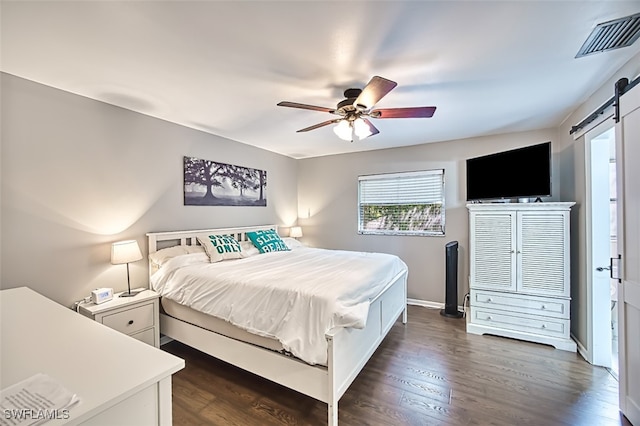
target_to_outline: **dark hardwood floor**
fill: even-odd
[[[492,336],[478,336],[465,333],[465,319],[451,319],[440,316],[438,310],[409,306],[408,325],[397,322],[367,365],[341,399],[339,405],[339,425],[549,425],[631,425],[619,412],[617,382],[606,369],[591,366],[577,354],[554,349],[548,346]],[[175,341],[161,347],[186,360],[186,368],[173,375],[173,425],[324,425],[327,420],[327,409],[325,404],[236,368]]]

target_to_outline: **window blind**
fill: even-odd
[[[435,170],[363,176],[359,177],[359,233],[368,234],[383,234],[396,235],[400,234],[421,235],[444,235],[444,169]]]

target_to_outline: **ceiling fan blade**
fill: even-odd
[[[309,127],[298,130],[297,132],[305,132],[329,125],[333,123],[335,123],[342,120],[343,119],[335,119],[333,120],[328,120],[324,122],[310,126]]]
[[[362,118],[362,119],[366,124],[371,132],[371,133],[368,137],[375,135],[379,133],[379,130],[367,119],[366,118]]]
[[[333,113],[336,109],[329,108],[310,105],[292,102],[284,101],[282,101],[277,104],[277,106],[281,106],[295,108],[311,110],[325,112]]]
[[[378,76],[374,76],[364,88],[353,104],[357,108],[365,110],[371,108],[388,93],[397,86],[396,82]]]
[[[374,118],[429,118],[433,116],[437,107],[430,106],[432,107],[421,107],[399,108],[378,109],[371,111],[370,116]]]

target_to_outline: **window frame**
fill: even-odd
[[[381,235],[404,236],[445,236],[446,230],[445,223],[445,189],[445,168],[435,169],[415,171],[380,173],[358,176],[357,218],[357,233],[360,235]],[[364,228],[363,217],[362,189],[361,182],[368,180],[374,180],[401,179],[409,177],[421,176],[426,177],[431,177],[435,176],[440,176],[441,181],[440,192],[440,204],[441,230],[434,231],[434,230],[405,231],[399,230],[368,230]],[[426,204],[419,201],[412,204]]]

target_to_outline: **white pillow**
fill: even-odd
[[[242,249],[239,242],[232,235],[202,235],[197,237],[197,239],[204,248],[212,263],[218,262],[224,260],[241,258]]]
[[[296,239],[291,237],[281,237],[282,241],[286,244],[288,248],[292,250],[296,248],[305,247],[303,243]]]
[[[160,267],[169,260],[173,258],[178,256],[187,254],[200,253],[205,251],[204,247],[197,245],[180,245],[178,246],[168,247],[149,254],[149,259],[155,266]]]
[[[242,249],[241,253],[241,257],[244,258],[250,257],[255,255],[260,254],[259,250],[255,247],[251,241],[242,241],[244,242],[240,242],[241,249]]]

